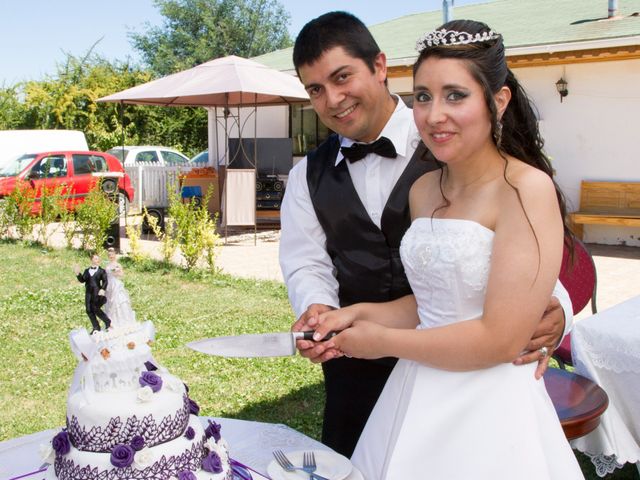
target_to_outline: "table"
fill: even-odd
[[[600,417],[608,406],[608,396],[602,388],[592,381],[582,376],[556,368],[548,368],[544,375],[545,386],[560,420],[564,433],[568,440],[572,440],[588,434],[597,428],[600,422]]]
[[[204,425],[211,418],[222,425],[221,433],[229,445],[231,457],[265,475],[252,473],[254,480],[266,480],[267,467],[273,459],[271,452],[275,449],[280,449],[286,452],[300,450],[321,450],[332,451],[330,448],[284,425],[222,418],[206,417],[200,417]],[[5,441],[0,443],[0,480],[7,480],[31,472],[37,471],[42,463],[38,449],[40,445],[49,441],[61,429],[52,429]],[[20,480],[43,480],[44,473],[27,476]],[[359,472],[355,471],[344,480],[359,480],[363,477]]]
[[[572,446],[588,455],[596,467],[597,474],[602,477],[620,467],[625,463],[636,463],[640,472],[640,296],[636,296],[624,302],[575,323],[572,332],[572,355],[576,372],[594,381],[606,391],[609,397],[609,407],[601,418],[600,426],[591,433],[572,442]]]

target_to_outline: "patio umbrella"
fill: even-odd
[[[302,84],[296,77],[270,68],[257,62],[236,56],[228,56],[204,63],[192,68],[98,99],[97,102],[119,102],[142,105],[224,107],[263,105],[281,105],[308,100],[308,96]]]
[[[254,131],[257,135],[257,105],[285,105],[296,102],[303,102],[309,99],[308,95],[300,81],[296,77],[270,68],[257,62],[236,56],[228,56],[207,62],[192,68],[98,99],[97,102],[114,102],[143,105],[215,107],[215,128],[217,133],[218,122],[217,107],[223,107],[225,137],[224,154],[225,162],[229,167],[232,163],[227,159],[228,143],[228,127],[227,122],[230,107],[238,107],[238,131],[241,138],[240,107],[254,107]],[[255,168],[257,164],[257,141],[254,141],[253,164],[255,177]],[[213,148],[210,135],[209,154],[211,160]],[[254,208],[253,225],[255,234],[256,228],[256,217]],[[209,129],[211,132],[211,115],[209,121]],[[225,201],[225,211],[230,204]],[[225,238],[227,221],[225,217]],[[219,153],[217,144],[214,150]]]

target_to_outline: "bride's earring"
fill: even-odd
[[[496,145],[499,150],[501,147],[502,133],[503,125],[501,121],[497,121],[493,134],[493,137]]]

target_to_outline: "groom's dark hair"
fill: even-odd
[[[326,51],[336,47],[342,47],[351,57],[362,59],[373,73],[375,59],[381,50],[372,35],[363,22],[353,15],[343,11],[333,11],[320,16],[307,23],[301,30],[296,39],[293,51],[293,61],[297,74],[301,66],[311,64],[318,60]]]

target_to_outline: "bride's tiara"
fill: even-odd
[[[416,42],[416,50],[420,52],[428,47],[440,46],[461,45],[488,41],[498,39],[502,36],[500,34],[491,30],[480,33],[473,34],[468,32],[463,32],[452,30],[440,29],[442,30],[435,30],[424,35]]]

